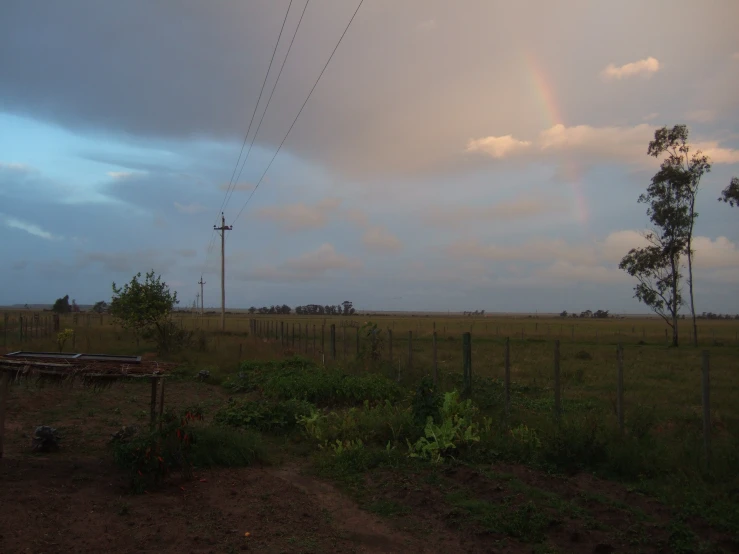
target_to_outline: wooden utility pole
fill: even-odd
[[[199,283],[201,290],[200,296],[201,312],[201,316],[205,315],[204,314],[204,301],[203,286],[207,283],[203,281],[202,274]]]
[[[214,224],[214,230],[220,231],[221,241],[221,256],[222,260],[221,267],[221,297],[222,302],[221,317],[221,325],[222,331],[225,331],[225,232],[233,229],[233,227],[225,225],[225,217],[222,211],[222,223],[221,227],[216,227]]]

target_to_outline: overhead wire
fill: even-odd
[[[218,212],[222,213],[231,188],[235,186],[234,177],[243,153],[257,109],[263,93],[279,44],[292,4],[294,0],[290,0],[281,27],[270,61],[267,72],[263,81],[262,86],[243,141],[232,175],[229,181],[224,199]],[[207,266],[208,260],[214,244],[216,234],[214,229],[211,234],[205,260],[203,266],[203,272]],[[217,218],[214,227],[218,223]]]
[[[249,203],[254,194],[261,184],[292,130],[306,105],[338,48],[345,36],[363,3],[364,0],[360,0],[358,5],[327,61],[316,80],[292,123],[277,149],[260,178],[255,187],[252,191],[244,204],[237,214],[233,221],[234,222],[238,219]]]
[[[235,180],[236,184],[238,182],[245,165],[248,159],[256,138],[258,134],[265,116],[269,107],[273,96],[292,47],[306,11],[311,0],[307,0],[305,4],[297,25],[294,32],[276,79],[259,122],[248,149],[240,170]],[[231,196],[226,199],[225,206],[228,206],[229,201],[235,190],[235,185],[231,192]]]

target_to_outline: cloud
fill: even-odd
[[[472,205],[438,207],[428,210],[423,214],[422,219],[426,224],[434,226],[459,226],[482,221],[490,223],[515,220],[547,214],[561,210],[563,206],[560,199],[537,196],[519,196],[519,197],[484,206]]]
[[[535,276],[542,279],[545,282],[553,281],[561,283],[584,282],[607,285],[608,284],[624,283],[629,282],[630,278],[626,273],[614,266],[607,266],[579,265],[564,261],[556,261],[551,265],[536,272]]]
[[[612,161],[649,166],[659,163],[653,158],[646,155],[648,142],[653,139],[657,127],[643,123],[633,126],[608,126],[598,127],[587,125],[566,126],[560,123],[540,132],[529,150],[530,154],[536,156],[567,154],[574,154],[587,157],[588,161]],[[694,149],[699,149],[710,156],[713,164],[731,164],[739,162],[739,150],[719,146],[717,141],[694,142]],[[484,148],[473,148],[493,157],[500,157],[501,151],[489,151]],[[471,142],[483,144],[487,141],[497,137],[488,137]],[[515,142],[529,142],[511,139]]]
[[[243,191],[247,192],[251,191],[255,188],[255,184],[243,182],[245,183],[237,183],[234,185],[229,185],[229,183],[224,183],[219,185],[218,189],[225,192],[225,191],[229,190],[229,186],[231,191]]]
[[[600,73],[604,80],[618,80],[639,75],[643,75],[648,77],[660,70],[660,63],[655,57],[649,57],[638,61],[625,64],[621,66],[616,66],[611,63]]]
[[[30,166],[22,163],[10,162],[0,162],[0,170],[4,170],[16,172],[21,172],[23,173],[28,172],[31,170]]]
[[[734,60],[739,61],[739,51],[735,52],[734,52],[731,57]]]
[[[474,139],[469,141],[466,148],[467,152],[483,152],[494,158],[502,158],[520,151],[527,148],[532,144],[528,141],[524,141],[513,138],[511,135],[499,136],[501,137],[490,136],[478,139]]]
[[[144,272],[154,269],[156,273],[164,273],[176,265],[176,259],[171,253],[155,249],[142,249],[144,250],[130,251],[104,252],[96,251],[77,254],[77,267],[84,268],[93,265],[99,264],[105,271],[113,273],[129,273]]]
[[[327,198],[314,205],[308,205],[303,203],[291,204],[261,208],[256,213],[256,217],[266,220],[272,221],[283,227],[288,231],[297,231],[309,229],[317,229],[325,227],[328,221],[328,216],[337,210],[341,202],[338,198]]]
[[[371,227],[365,231],[362,237],[362,244],[368,249],[375,252],[386,253],[398,252],[402,250],[403,246],[399,238],[398,238],[387,230],[381,227]]]
[[[114,179],[127,179],[132,177],[136,174],[134,172],[122,171],[111,171],[106,173],[108,176]]]
[[[685,116],[686,120],[691,121],[702,123],[706,123],[714,121],[716,117],[716,113],[714,110],[706,109],[701,109],[688,112]]]
[[[255,281],[282,282],[296,282],[313,281],[321,279],[332,273],[339,271],[356,271],[362,267],[362,263],[358,260],[343,255],[337,252],[332,244],[324,243],[317,250],[303,254],[295,258],[287,260],[277,265],[266,265],[241,275],[244,280]]]
[[[178,202],[174,202],[174,205],[180,213],[187,214],[191,215],[201,213],[207,210],[207,208],[201,204],[195,203],[185,205]]]
[[[647,115],[642,118],[645,121],[650,121],[655,119],[660,116],[658,112],[653,112]]]
[[[11,216],[0,214],[0,216],[7,227],[24,231],[33,236],[47,240],[58,240],[62,237],[56,236],[49,232],[44,230],[39,226],[33,223],[27,222]]]

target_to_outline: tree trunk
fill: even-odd
[[[671,308],[672,316],[672,346],[676,348],[679,344],[678,335],[678,311],[679,307],[678,300],[678,287],[679,277],[678,268],[679,260],[676,259],[678,255],[672,254],[671,256],[672,282],[672,304]]]
[[[694,212],[695,194],[692,198],[690,208],[690,225],[688,237],[688,278],[690,301],[693,329],[693,336],[694,346],[698,347],[698,339],[696,315],[695,311],[693,285],[692,260],[693,256],[692,245],[692,238],[694,222]]]

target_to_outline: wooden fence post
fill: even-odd
[[[331,324],[330,329],[330,342],[331,358],[334,362],[336,359],[336,331],[335,324]]]
[[[437,334],[434,322],[434,328],[432,336],[433,362],[433,378],[434,386],[438,386],[438,372],[437,349]]]
[[[360,336],[359,327],[357,327],[356,330],[356,357],[359,358],[360,354]]]
[[[510,341],[508,336],[505,340],[504,361],[504,378],[505,400],[505,405],[506,417],[510,417],[510,347]]]
[[[342,325],[342,331],[343,351],[343,355],[344,359],[346,359],[348,354],[347,353],[347,344],[346,329],[346,325]]]
[[[413,338],[413,334],[411,330],[409,330],[408,335],[408,367],[409,371],[412,367],[413,363],[413,353],[412,348]]]
[[[150,413],[150,429],[154,430],[153,429],[155,424],[156,418],[157,387],[157,377],[151,377],[151,390]]]
[[[313,352],[315,356],[316,350],[316,326],[317,325],[313,324]]]
[[[463,388],[462,395],[468,398],[471,396],[472,388],[472,361],[471,338],[471,333],[467,332],[463,334]]]
[[[21,343],[22,345],[23,337],[23,317],[21,316],[19,316],[19,340]]]
[[[10,375],[7,371],[0,374],[0,459],[2,459],[4,454],[4,442],[5,420],[7,405],[7,400],[9,395]]]
[[[558,420],[561,413],[560,380],[560,344],[559,340],[554,340],[554,406],[555,416]]]
[[[293,323],[292,326],[292,348],[296,347],[295,346],[295,323]]]
[[[389,361],[392,365],[393,359],[393,334],[392,329],[388,328],[387,333],[388,331],[388,339],[389,357]]]
[[[710,402],[710,379],[709,375],[710,369],[710,362],[708,349],[702,352],[702,398],[704,447],[707,467],[710,468],[711,460],[711,425]]]
[[[321,327],[321,352],[325,354],[325,322]]]
[[[617,347],[617,368],[618,372],[617,375],[617,413],[619,429],[622,435],[624,432],[624,412],[623,389],[623,346],[619,343]]]

